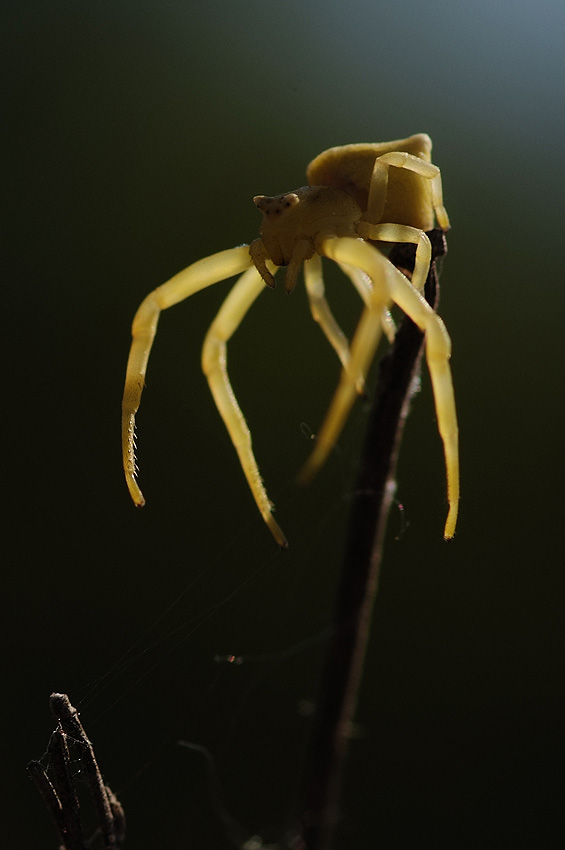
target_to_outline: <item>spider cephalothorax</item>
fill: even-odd
[[[139,406],[149,354],[155,334],[160,311],[225,278],[241,274],[207,333],[202,352],[202,366],[260,512],[277,542],[286,547],[286,538],[276,521],[252,450],[250,432],[233,393],[226,370],[226,343],[266,284],[273,286],[277,267],[286,266],[285,289],[292,292],[302,267],[312,313],[341,360],[343,369],[338,388],[304,471],[307,478],[323,464],[339,435],[358,392],[363,390],[365,377],[378,343],[388,307],[395,302],[426,334],[426,354],[434,391],[438,427],[444,444],[449,510],[444,531],[445,540],[454,536],[459,498],[458,430],[449,360],[451,345],[445,326],[421,295],[430,264],[430,244],[425,232],[437,224],[446,231],[450,224],[443,204],[439,169],[431,163],[431,139],[424,133],[393,142],[346,145],[329,149],[314,159],[307,168],[308,186],[275,197],[257,196],[253,200],[263,214],[259,238],[250,244],[223,251],[196,262],[148,295],[139,307],[132,326],[132,341],[122,405],[122,440],[125,476],[132,498],[138,507],[145,502],[137,482],[134,449],[135,414]],[[321,260],[324,256],[337,262],[356,288],[364,301],[364,310],[350,347],[325,300]],[[410,280],[379,251],[379,243],[406,243],[416,245],[415,267]]]
[[[264,216],[260,228],[260,238],[250,244],[250,254],[264,281],[270,286],[275,286],[274,278],[265,265],[269,258],[276,266],[286,266],[285,289],[290,293],[294,288],[303,262],[310,259],[317,252],[316,241],[328,234],[339,236],[356,236],[355,224],[360,220],[362,211],[353,198],[346,191],[324,186],[305,186],[293,192],[271,197],[262,195],[254,197],[254,202]]]

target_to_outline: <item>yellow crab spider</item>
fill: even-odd
[[[252,449],[250,432],[233,392],[226,369],[227,343],[266,284],[274,288],[277,267],[286,266],[285,287],[288,294],[293,290],[302,267],[312,314],[338,355],[343,367],[338,387],[301,478],[307,479],[320,468],[337,440],[357,394],[361,392],[384,325],[390,335],[389,305],[397,304],[425,334],[426,356],[432,381],[439,432],[444,444],[449,509],[444,531],[445,540],[454,537],[459,501],[458,431],[450,364],[451,343],[443,322],[421,295],[430,265],[431,247],[425,232],[437,225],[446,231],[450,224],[443,204],[440,170],[431,163],[431,140],[427,134],[417,134],[402,140],[383,143],[354,144],[331,148],[314,159],[307,168],[308,186],[274,197],[257,196],[252,200],[263,214],[259,238],[252,243],[213,254],[194,263],[149,294],[141,304],[135,316],[122,405],[122,439],[124,472],[131,497],[138,507],[146,503],[136,480],[134,449],[135,416],[140,403],[148,360],[161,311],[214,283],[240,274],[205,337],[201,363],[213,396],[240,459],[240,463],[262,517],[279,545],[286,548],[287,540],[272,514],[273,506],[264,487]],[[325,298],[321,257],[336,261],[358,290],[365,304],[350,347]],[[410,280],[379,251],[379,244],[414,243],[416,247],[415,267]]]

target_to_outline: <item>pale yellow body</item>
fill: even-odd
[[[235,447],[256,504],[278,544],[286,548],[287,541],[276,521],[252,449],[250,433],[228,379],[226,343],[266,284],[273,286],[277,267],[286,266],[285,289],[292,292],[302,267],[312,313],[344,365],[339,385],[311,455],[301,474],[307,480],[324,462],[340,434],[357,392],[361,392],[383,328],[389,337],[394,333],[387,307],[395,303],[425,332],[427,360],[432,381],[438,423],[446,460],[449,511],[444,532],[445,539],[453,538],[457,519],[459,491],[458,430],[449,360],[452,347],[445,326],[423,297],[422,292],[430,265],[431,247],[425,232],[437,224],[446,231],[450,224],[443,206],[440,171],[431,161],[431,139],[423,133],[402,140],[376,144],[355,144],[329,149],[313,160],[307,168],[308,186],[272,198],[257,196],[253,200],[264,215],[259,238],[252,243],[214,254],[191,265],[145,297],[134,318],[122,408],[122,444],[126,482],[135,505],[142,506],[145,500],[137,483],[134,450],[135,415],[140,402],[149,354],[155,335],[160,311],[212,284],[241,273],[207,333],[202,352],[202,366],[214,398]],[[364,300],[364,310],[350,347],[332,314],[325,298],[321,260],[323,256],[336,260]],[[415,243],[416,261],[411,281],[393,266],[374,243]]]

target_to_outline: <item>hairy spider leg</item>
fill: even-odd
[[[154,339],[161,310],[176,304],[202,289],[215,283],[238,274],[250,266],[252,262],[247,244],[214,254],[192,264],[153,291],[144,299],[135,315],[132,326],[132,342],[128,360],[122,404],[122,450],[124,471],[129,492],[136,506],[141,507],[146,503],[136,480],[135,442],[135,415],[138,410],[144,385],[148,359]]]
[[[373,282],[373,298],[370,306],[365,309],[355,333],[351,348],[351,371],[365,376],[377,347],[381,332],[380,319],[383,309],[391,301],[397,304],[426,335],[426,356],[433,387],[438,427],[443,441],[446,465],[449,510],[443,537],[450,540],[454,535],[457,518],[459,495],[458,431],[453,388],[449,363],[451,343],[443,322],[403,274],[372,246],[365,242],[348,237],[329,237],[321,240],[317,246],[318,252],[339,262],[357,266],[368,274]],[[339,436],[355,399],[355,387],[349,374],[344,371],[311,455],[301,473],[302,480],[307,480],[321,467]]]
[[[288,544],[285,536],[272,514],[273,506],[267,495],[253,452],[251,436],[248,426],[234,394],[227,371],[227,343],[260,293],[265,290],[265,283],[256,268],[252,267],[247,270],[234,285],[221,307],[206,335],[202,351],[202,367],[218,410],[224,422],[239,458],[240,463],[255,501],[264,520],[277,543],[283,548],[287,548]],[[277,268],[272,262],[266,261],[269,273],[273,275]]]

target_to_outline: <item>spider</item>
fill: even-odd
[[[322,466],[340,434],[357,394],[361,392],[384,325],[390,338],[389,306],[395,302],[425,334],[427,360],[432,382],[439,431],[444,444],[449,508],[443,538],[452,539],[456,526],[459,496],[458,430],[450,365],[451,343],[443,322],[423,298],[422,291],[430,265],[431,247],[425,231],[433,228],[435,220],[444,231],[450,226],[443,203],[440,170],[431,163],[431,138],[423,133],[400,140],[382,143],[354,144],[330,148],[315,158],[307,168],[308,185],[291,192],[271,197],[259,195],[252,199],[263,215],[259,238],[249,244],[218,252],[192,264],[146,296],[135,315],[122,406],[122,441],[124,470],[129,491],[136,507],[146,504],[137,482],[134,449],[135,415],[139,407],[149,356],[161,311],[216,282],[243,273],[231,290],[206,335],[202,352],[202,368],[235,448],[253,496],[263,518],[277,543],[286,549],[286,538],[273,516],[273,506],[264,487],[252,449],[251,434],[233,392],[226,369],[226,344],[265,285],[274,288],[277,267],[286,266],[285,289],[291,294],[302,266],[312,314],[342,362],[340,382],[301,478],[308,479]],[[365,306],[350,347],[325,298],[322,270],[322,256],[336,261],[361,295]],[[379,249],[390,243],[415,243],[415,267],[410,281]]]

